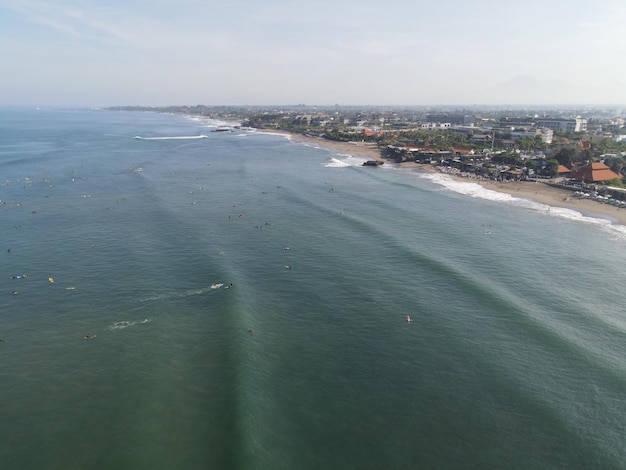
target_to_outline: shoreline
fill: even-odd
[[[613,225],[626,225],[626,209],[592,200],[576,197],[571,190],[558,188],[544,182],[518,181],[501,182],[497,181],[473,179],[457,175],[448,174],[455,180],[460,182],[475,183],[486,189],[507,194],[517,198],[529,200],[549,206],[567,209],[575,211],[586,217],[608,220]]]
[[[449,176],[456,181],[468,183],[475,183],[486,189],[529,200],[549,206],[573,210],[586,217],[606,220],[615,225],[626,225],[626,208],[622,208],[592,200],[575,197],[572,191],[551,186],[545,182],[515,181],[503,182],[470,178],[452,173],[444,173],[432,165],[411,162],[397,163],[390,163],[382,158],[381,153],[376,144],[361,142],[344,142],[330,141],[321,137],[310,136],[289,132],[283,132],[273,129],[256,129],[261,132],[270,132],[287,135],[295,142],[314,144],[322,148],[358,156],[396,166],[421,172],[438,172]]]
[[[350,142],[332,141],[319,137],[308,135],[300,134],[288,131],[282,131],[278,129],[272,129],[256,128],[257,131],[262,132],[289,136],[294,143],[304,143],[317,145],[321,148],[328,150],[336,151],[366,158],[370,160],[387,163],[382,157],[377,144],[357,141]]]

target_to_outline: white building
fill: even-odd
[[[543,127],[545,128],[538,129],[537,132],[541,137],[543,142],[547,144],[551,144],[553,140],[553,136],[554,132],[552,129]]]
[[[582,118],[579,116],[573,119],[539,119],[535,122],[537,127],[543,127],[558,131],[565,132],[583,132],[587,130],[587,120]]]
[[[451,123],[425,123],[421,124],[421,129],[425,130],[442,129],[447,129],[451,128]]]

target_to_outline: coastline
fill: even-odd
[[[489,180],[474,179],[451,173],[445,173],[456,181],[468,183],[475,183],[486,189],[511,195],[511,196],[529,200],[549,206],[573,210],[587,217],[604,219],[612,223],[626,226],[626,209],[598,202],[593,200],[578,198],[569,190],[555,187],[543,182],[514,181],[504,182]],[[380,151],[376,145],[363,142],[342,142],[330,141],[323,138],[298,134],[290,132],[282,132],[270,129],[257,129],[263,132],[274,132],[289,135],[294,142],[313,144],[326,149],[363,157],[372,160],[388,163],[381,156]],[[440,172],[437,168],[431,165],[407,162],[395,164],[399,167],[424,172]]]
[[[285,135],[288,135],[294,142],[312,144],[328,150],[336,151],[366,158],[370,160],[375,160],[379,162],[386,162],[381,156],[381,152],[375,143],[357,142],[359,141],[349,142],[331,141],[324,138],[273,129],[256,128],[260,132],[267,132]]]
[[[548,206],[569,209],[580,213],[586,217],[605,219],[614,224],[626,226],[626,209],[592,200],[576,197],[572,191],[555,187],[543,182],[517,181],[503,182],[473,179],[456,175],[449,175],[457,181],[476,183],[484,188],[540,203]]]

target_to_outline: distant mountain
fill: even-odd
[[[469,103],[482,104],[540,105],[595,105],[608,104],[613,105],[626,104],[626,84],[616,81],[607,82],[601,86],[589,87],[576,86],[562,80],[540,80],[524,75],[520,75],[494,86],[484,89],[465,97],[465,101]]]

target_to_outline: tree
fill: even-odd
[[[504,164],[509,165],[514,167],[517,166],[522,166],[523,163],[521,159],[518,155],[509,153],[504,153],[492,156],[491,159],[493,163],[500,164]]]
[[[622,169],[624,165],[624,159],[621,157],[607,157],[604,162],[606,165],[610,167],[610,169],[616,173],[621,174]]]
[[[564,147],[559,150],[554,156],[554,158],[558,163],[567,167],[571,168],[575,155],[575,149],[568,147]]]
[[[545,173],[546,172],[550,177],[556,177],[558,174],[559,161],[555,159],[551,159],[546,161]]]

